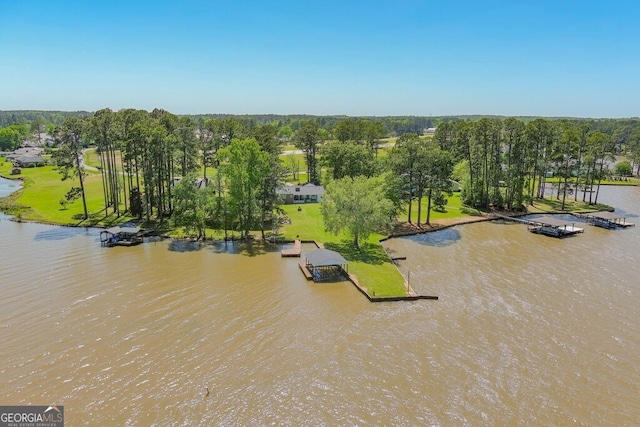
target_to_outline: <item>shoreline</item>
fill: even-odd
[[[356,274],[351,274],[346,278],[371,302],[398,301],[409,301],[421,299],[437,299],[437,296],[419,295],[409,286],[406,279],[399,270],[398,265],[387,252],[382,243],[393,238],[407,237],[439,231],[458,226],[496,220],[506,217],[518,217],[539,214],[546,215],[571,214],[579,211],[584,213],[615,208],[604,205],[591,206],[589,210],[583,205],[571,211],[567,210],[561,211],[553,210],[553,203],[549,204],[528,206],[525,212],[505,211],[493,211],[483,212],[479,215],[467,215],[437,220],[428,225],[424,224],[396,223],[390,233],[377,241],[387,258],[402,278],[404,282],[402,294],[394,292],[383,296],[376,296],[376,285],[361,284]],[[244,243],[253,244],[259,242],[263,245],[272,245],[273,248],[293,242],[294,238],[268,239],[264,240],[253,234],[251,239],[226,239],[213,236],[203,240],[185,236],[173,236],[166,234],[166,230],[161,230],[158,224],[151,223],[149,229],[145,233],[145,237],[158,237],[177,242],[195,243],[203,246],[233,243]],[[73,224],[21,218],[20,212],[30,207],[20,205],[14,201],[20,196],[25,187],[21,187],[0,199],[0,207],[3,200],[9,198],[14,200],[9,202],[7,207],[15,206],[15,213],[7,213],[9,220],[20,223],[32,223],[56,226],[82,228],[86,230],[93,228],[99,230],[108,228],[131,219],[126,217],[120,220],[116,217],[111,224],[87,224],[85,219]],[[24,184],[24,179],[17,177],[5,179],[12,181],[20,181]],[[369,276],[367,281],[376,282]],[[553,201],[552,197],[544,200]]]

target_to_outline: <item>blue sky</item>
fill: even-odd
[[[316,0],[278,1],[72,1],[0,0],[0,109],[86,110],[159,107],[178,114],[195,113],[276,114],[415,115],[482,114],[593,117],[640,117],[640,1],[511,0],[507,1],[350,1]]]

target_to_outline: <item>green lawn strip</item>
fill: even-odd
[[[99,168],[101,165],[100,159],[95,148],[89,148],[84,153],[84,161],[85,165],[97,168]],[[122,165],[121,153],[120,151],[115,151],[115,160],[117,165]]]
[[[405,280],[396,267],[389,258],[379,242],[383,235],[377,234],[370,236],[368,240],[360,244],[361,248],[357,250],[353,248],[351,239],[346,233],[342,233],[337,236],[325,231],[319,204],[307,204],[303,205],[284,205],[283,207],[292,223],[284,226],[281,231],[285,239],[315,240],[324,244],[326,248],[341,253],[349,262],[349,272],[356,275],[361,285],[367,289],[370,295],[383,296],[406,296],[406,291],[404,285]]]
[[[615,209],[608,205],[599,203],[597,204],[589,204],[580,200],[579,201],[569,200],[565,200],[565,206],[563,211],[562,206],[562,200],[558,200],[554,198],[548,198],[544,199],[535,199],[533,205],[534,206],[527,206],[529,213],[541,213],[564,212],[582,213],[600,211],[612,211]]]
[[[640,179],[632,177],[623,177],[625,178],[611,179],[605,179],[601,181],[600,185],[616,185],[627,186],[640,185]],[[557,184],[563,182],[564,180],[563,178],[555,177],[546,178],[546,182],[549,184]],[[575,186],[575,180],[569,180],[568,183],[569,187],[573,189]],[[594,184],[594,191],[597,186],[597,181]],[[581,189],[583,186],[582,181],[579,185]]]
[[[10,172],[13,166],[11,162],[6,161],[6,159],[2,157],[0,157],[0,174],[1,174],[6,177],[9,177]]]
[[[97,168],[101,166],[100,160],[95,148],[91,148],[93,149],[89,149],[84,152],[84,164],[88,166]]]

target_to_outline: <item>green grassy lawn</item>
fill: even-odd
[[[95,149],[89,149],[85,151],[84,156],[84,163],[88,166],[94,167],[96,168],[101,166],[100,161]]]
[[[616,180],[607,179],[609,180],[602,181],[601,185],[613,185],[632,186],[636,186],[640,185],[640,179],[631,177],[627,177],[629,178],[624,178]]]
[[[293,155],[280,155],[281,164],[283,168],[287,174],[285,177],[286,181],[290,183],[303,183],[307,182],[307,168],[305,159],[305,155],[301,154],[297,154]],[[298,165],[298,169],[299,173],[296,179],[293,178],[293,174],[292,169],[291,162],[292,158]]]
[[[533,206],[528,206],[528,211],[532,213],[559,212],[568,212],[581,213],[599,211],[612,211],[613,207],[603,204],[591,205],[580,200],[576,201],[567,197],[565,204],[564,210],[562,210],[562,200],[557,200],[554,196],[553,198],[535,199]]]
[[[85,180],[85,193],[87,197],[87,206],[90,216],[89,221],[83,221],[83,209],[81,199],[76,200],[65,208],[59,203],[73,186],[80,186],[77,180],[62,181],[61,176],[52,166],[48,166],[22,169],[21,175],[15,176],[10,176],[11,163],[7,162],[0,162],[0,174],[6,177],[22,179],[23,183],[23,189],[13,195],[5,201],[4,209],[21,220],[66,225],[109,225],[115,222],[122,223],[128,218],[112,218],[104,215],[104,208],[101,175],[97,173],[89,171]]]
[[[430,222],[436,222],[439,220],[459,217],[468,215],[461,211],[462,207],[462,203],[460,197],[460,192],[455,192],[452,196],[448,198],[448,202],[443,213],[431,210],[430,218]],[[421,214],[421,224],[426,223],[428,200],[424,197],[421,206],[422,211]],[[418,205],[417,201],[412,204],[412,222],[417,223],[418,219]],[[398,219],[402,222],[406,222],[408,219],[408,209],[405,209]]]

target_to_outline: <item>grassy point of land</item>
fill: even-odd
[[[366,288],[370,295],[375,293],[375,297],[400,296],[406,296],[405,279],[391,260],[380,243],[385,236],[381,234],[372,234],[367,241],[362,243],[360,249],[355,249],[348,234],[342,233],[337,236],[324,230],[324,225],[319,204],[305,204],[303,205],[284,205],[283,208],[291,222],[283,227],[281,231],[285,239],[293,239],[314,240],[324,243],[326,248],[340,252],[349,262],[349,272],[357,276],[361,285]],[[423,200],[422,207],[421,228],[411,227],[411,232],[423,232],[436,229],[473,218],[464,212],[459,193],[454,193],[450,198],[443,212],[431,211],[431,218],[432,226],[425,228],[427,200]],[[412,209],[412,221],[417,221],[418,204],[414,203]],[[406,210],[398,220],[406,225],[407,216]]]
[[[283,205],[284,209],[291,222],[281,230],[285,239],[292,239],[315,240],[324,244],[326,248],[341,253],[349,262],[349,272],[356,275],[361,285],[365,287],[372,296],[374,291],[377,297],[396,296],[406,296],[405,280],[379,243],[384,236],[380,234],[371,235],[368,239],[360,244],[360,249],[355,249],[352,244],[352,239],[345,233],[335,235],[325,231],[319,204],[306,204],[304,205]]]
[[[127,216],[116,217],[112,215],[105,215],[103,202],[101,177],[99,173],[88,173],[85,182],[89,219],[84,221],[82,202],[80,198],[64,207],[59,202],[73,186],[78,186],[77,181],[73,180],[62,181],[59,173],[51,166],[28,168],[23,168],[20,175],[10,175],[11,163],[0,161],[0,176],[11,179],[21,179],[24,188],[1,200],[0,205],[3,211],[15,216],[17,220],[61,225],[78,226],[108,226],[125,222],[134,219]]]

